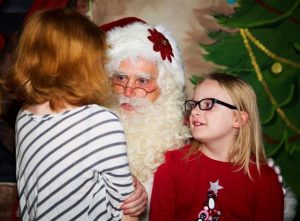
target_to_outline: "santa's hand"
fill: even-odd
[[[135,188],[135,192],[125,200],[121,206],[124,215],[137,216],[141,215],[145,210],[146,209],[147,201],[148,197],[145,189],[143,185],[134,177],[133,178]]]

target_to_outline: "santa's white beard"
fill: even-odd
[[[133,174],[141,181],[145,181],[152,176],[156,169],[164,160],[164,153],[168,150],[180,148],[190,135],[188,128],[183,125],[183,117],[182,113],[183,97],[181,93],[176,90],[171,93],[164,96],[161,96],[153,103],[145,99],[140,98],[136,99],[120,98],[121,102],[126,102],[131,104],[135,107],[136,111],[126,111],[121,108],[117,108],[114,110],[119,116],[125,131],[128,149],[129,163]]]

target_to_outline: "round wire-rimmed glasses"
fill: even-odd
[[[138,87],[134,87],[134,88],[129,87],[119,84],[115,84],[111,85],[113,86],[113,92],[116,94],[123,94],[126,89],[129,88],[130,88],[135,96],[141,98],[145,97],[148,93],[150,93],[154,92],[157,88],[153,89],[154,90],[147,91],[146,89]]]
[[[136,76],[136,77],[133,83],[133,86],[128,86],[129,79],[127,75],[119,73],[112,75],[112,84],[113,92],[116,94],[123,94],[127,89],[131,89],[133,94],[137,97],[142,98],[153,92],[157,89],[156,79],[151,77],[152,76]]]

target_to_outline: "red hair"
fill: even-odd
[[[15,61],[7,80],[7,87],[14,93],[16,97],[24,102],[24,105],[31,105],[40,104],[49,101],[51,109],[55,111],[64,108],[65,103],[77,106],[93,103],[102,104],[107,100],[110,93],[110,86],[107,75],[104,70],[105,55],[106,45],[104,33],[93,23],[85,16],[75,11],[67,9],[55,9],[36,13],[29,18],[26,23],[16,52]]]

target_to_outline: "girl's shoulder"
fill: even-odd
[[[266,183],[275,184],[279,184],[281,185],[279,180],[279,176],[276,172],[274,168],[271,167],[266,163],[262,164],[261,163],[259,170],[258,170],[256,165],[254,164],[250,165],[250,170],[251,176],[253,176],[254,181],[258,183]]]
[[[87,105],[88,109],[93,112],[96,111],[102,114],[105,114],[112,117],[112,118],[116,118],[119,119],[119,118],[116,113],[113,112],[113,111],[106,107],[98,105],[99,104],[89,104],[91,105]]]
[[[190,147],[191,149],[191,144],[187,144],[177,149],[168,151],[165,153],[165,157],[166,161],[171,161],[182,162],[186,163],[187,162],[191,162],[195,160],[193,159],[197,159],[201,154],[201,151],[195,152],[197,153],[189,154]]]
[[[166,158],[168,157],[175,158],[180,158],[186,156],[186,155],[188,152],[191,146],[192,145],[189,144],[185,145],[177,149],[167,151],[165,154]]]
[[[268,201],[266,200],[275,199],[274,201],[283,202],[284,194],[284,192],[282,184],[280,180],[280,175],[277,174],[275,170],[266,163],[260,166],[260,170],[258,173],[258,170],[253,168],[251,169],[256,172],[251,173],[253,179],[251,181],[255,191],[257,199],[260,199],[257,201],[268,203]]]

